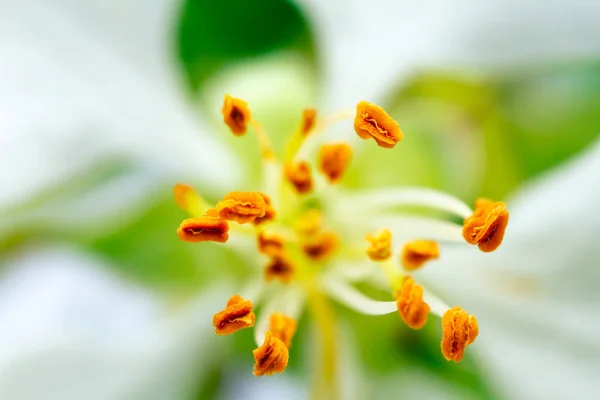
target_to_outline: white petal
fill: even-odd
[[[0,14],[0,115],[0,156],[2,160],[0,204],[16,203],[34,195],[41,189],[66,180],[97,162],[120,158],[133,159],[145,167],[169,172],[182,180],[206,179],[215,184],[224,184],[235,176],[235,170],[224,165],[235,166],[235,162],[220,145],[207,127],[197,121],[190,106],[183,97],[185,90],[176,74],[170,39],[178,2],[130,0],[116,4],[99,1],[60,1],[26,0],[6,2]]]
[[[600,392],[600,382],[595,378],[600,372],[600,345],[597,340],[600,329],[600,314],[597,310],[600,299],[600,293],[597,289],[600,273],[597,261],[600,257],[600,248],[596,242],[600,232],[600,220],[597,215],[597,206],[600,202],[600,187],[597,183],[600,169],[600,141],[582,155],[519,191],[513,200],[507,201],[511,216],[504,243],[495,253],[484,254],[473,248],[442,252],[442,258],[435,268],[425,268],[419,277],[429,281],[453,303],[460,305],[479,319],[480,335],[473,347],[479,349],[493,376],[510,398],[520,399],[543,398],[568,398],[576,387],[578,398],[592,398]]]
[[[419,2],[405,1],[376,1],[368,3],[358,0],[337,1],[301,0],[315,25],[317,41],[325,61],[324,80],[328,85],[325,91],[329,102],[339,107],[350,106],[362,98],[375,101],[379,95],[395,87],[396,82],[423,67],[471,66],[528,65],[532,62],[558,61],[595,56],[600,52],[600,43],[588,39],[600,35],[596,6],[593,2],[558,0],[542,6],[538,1],[505,1],[483,2],[475,0],[463,0],[449,4],[442,0],[431,0]]]
[[[13,399],[108,399],[143,398],[147,399],[188,398],[203,368],[213,359],[218,348],[210,324],[210,315],[220,307],[226,295],[222,294],[220,285],[198,297],[185,311],[169,317],[165,315],[165,304],[156,295],[138,288],[109,272],[103,263],[69,249],[61,248],[47,248],[24,252],[10,259],[4,266],[9,271],[0,282],[0,338],[4,348],[0,356],[0,398]]]

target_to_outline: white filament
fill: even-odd
[[[448,305],[439,298],[428,291],[424,290],[423,301],[428,304],[430,308],[430,312],[440,317],[442,317],[446,311],[450,309]]]
[[[395,301],[379,301],[371,299],[357,290],[353,287],[345,283],[336,280],[324,278],[322,282],[324,291],[331,297],[346,306],[360,313],[368,315],[382,315],[397,312],[397,306]]]

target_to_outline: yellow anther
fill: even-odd
[[[275,220],[277,214],[272,204],[270,197],[263,193],[258,193],[263,197],[265,204],[265,213],[263,217],[258,217],[251,222],[255,225],[259,225]]]
[[[260,252],[269,256],[277,256],[283,254],[284,243],[284,239],[280,236],[276,234],[263,231],[259,233],[258,238],[258,248]]]
[[[194,216],[200,216],[202,213],[202,209],[203,201],[193,188],[187,185],[181,184],[176,184],[173,189],[174,195],[175,200],[178,206],[183,210]]]
[[[312,209],[307,211],[300,217],[295,226],[297,231],[300,236],[305,237],[309,237],[316,234],[321,230],[322,226],[322,220],[321,211],[314,209]]]
[[[370,242],[370,246],[367,250],[367,254],[371,260],[376,261],[383,261],[388,259],[391,255],[391,232],[385,228],[376,235],[372,235],[370,234],[365,237]]]
[[[323,145],[320,150],[319,157],[319,167],[322,173],[327,176],[327,177],[331,183],[335,183],[339,181],[343,175],[352,157],[353,153],[352,149],[347,143],[338,143],[334,144]]]
[[[200,217],[189,218],[183,221],[176,232],[181,240],[192,243],[210,241],[221,243],[227,242],[229,235],[229,227],[228,222],[218,216],[210,215],[213,212],[208,212]]]
[[[295,187],[297,193],[302,194],[307,193],[311,191],[313,187],[312,175],[311,168],[308,162],[302,161],[302,162],[286,164],[284,170],[286,179]]]
[[[380,147],[389,148],[393,148],[397,142],[401,141],[403,136],[399,125],[380,107],[366,101],[362,101],[357,104],[356,115],[354,121],[354,128],[359,137],[363,139],[373,138]]]
[[[466,347],[474,342],[479,332],[477,320],[474,316],[467,313],[461,307],[455,307],[443,313],[442,324],[443,337],[441,343],[441,351],[446,360],[450,361],[458,362],[462,360],[464,353]]]
[[[241,224],[251,222],[256,218],[264,217],[266,212],[266,204],[263,195],[257,192],[231,192],[224,197],[217,205],[217,209],[221,218],[231,221],[235,221]]]
[[[317,112],[316,109],[304,109],[303,112],[302,119],[301,132],[304,136],[308,135],[313,128],[314,128],[316,121]]]
[[[292,263],[283,254],[279,254],[272,257],[270,261],[267,265],[264,271],[266,281],[278,280],[286,284],[290,283],[294,275],[295,269]]]
[[[323,261],[331,257],[336,250],[339,244],[339,239],[338,235],[330,231],[324,231],[316,234],[307,239],[302,248],[305,254],[310,258],[316,261]]]
[[[264,343],[258,348],[253,351],[255,362],[253,375],[260,376],[266,375],[270,376],[274,373],[282,373],[287,367],[289,356],[289,352],[287,347],[281,340],[274,336],[271,331],[267,331],[265,337]]]
[[[396,293],[397,305],[400,316],[409,327],[413,329],[420,329],[425,325],[430,309],[429,305],[423,301],[423,288],[415,283],[413,279],[407,276],[404,280],[401,290]]]
[[[215,328],[215,333],[221,335],[225,335],[233,333],[241,329],[254,326],[255,319],[255,315],[252,310],[253,306],[252,301],[244,299],[238,295],[234,295],[229,300],[225,309],[214,315],[213,320],[213,324]]]
[[[502,202],[493,202],[487,199],[478,199],[475,203],[476,208],[473,215],[464,220],[463,229],[463,238],[470,244],[477,244],[480,250],[487,252],[493,251],[499,247],[502,242],[508,222],[509,217],[509,213],[506,209],[506,204]]]
[[[224,101],[222,109],[222,113],[224,118],[224,122],[228,125],[234,135],[239,136],[246,134],[248,124],[252,117],[246,101],[233,97],[228,94],[225,94]]]
[[[270,318],[270,329],[274,336],[281,340],[287,348],[290,348],[292,339],[296,331],[297,327],[297,321],[292,318],[280,313],[273,313]]]
[[[415,270],[421,268],[427,261],[439,258],[440,249],[438,243],[432,240],[415,240],[404,244],[401,261],[404,268],[408,270]]]

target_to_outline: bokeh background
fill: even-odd
[[[303,319],[285,376],[257,380],[251,375],[253,342],[251,331],[218,339],[211,333],[211,316],[251,273],[247,259],[221,246],[192,246],[179,241],[174,231],[185,215],[172,201],[172,184],[182,181],[193,185],[212,201],[227,191],[252,188],[258,181],[258,155],[248,141],[235,140],[221,123],[220,106],[225,92],[244,98],[280,148],[297,125],[302,108],[318,107],[324,114],[349,107],[365,97],[382,105],[401,125],[406,137],[399,152],[377,152],[376,146],[363,146],[343,184],[349,187],[418,185],[442,189],[470,203],[478,196],[502,199],[522,184],[559,166],[593,144],[600,131],[600,14],[593,2],[434,1],[328,1],[244,0],[4,1],[0,8],[0,399],[149,399],[306,398],[309,394],[311,323]],[[497,399],[505,397],[473,356],[459,364],[447,363],[439,353],[439,331],[432,323],[418,333],[406,328],[396,316],[370,318],[338,308],[345,330],[354,332],[342,376],[347,381],[363,377],[355,398],[394,398],[416,394],[418,398]]]

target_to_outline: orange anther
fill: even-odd
[[[252,310],[253,306],[252,301],[244,299],[238,295],[233,295],[229,300],[225,309],[214,315],[213,320],[213,324],[215,328],[215,333],[221,335],[225,335],[233,333],[241,329],[254,326],[255,319],[255,315]]]
[[[354,128],[359,137],[363,139],[373,138],[380,147],[389,148],[393,148],[397,142],[401,141],[403,136],[399,125],[380,107],[366,101],[362,101],[357,104],[356,115],[354,121]]]
[[[480,250],[487,252],[493,251],[499,247],[502,242],[508,222],[509,217],[509,213],[506,209],[506,204],[502,202],[493,202],[487,199],[478,199],[475,203],[476,208],[473,215],[464,220],[463,229],[463,238],[470,244],[477,244]]]
[[[228,222],[217,216],[213,216],[205,214],[204,216],[185,219],[180,225],[177,231],[179,238],[184,241],[193,243],[198,242],[211,241],[221,243],[226,243],[229,237],[228,231],[229,227]]]
[[[251,120],[251,114],[246,101],[233,97],[228,94],[226,94],[224,98],[224,103],[222,109],[222,113],[224,118],[224,122],[228,125],[234,135],[239,136],[246,134],[248,122]]]
[[[439,258],[440,249],[438,243],[432,240],[417,240],[405,243],[401,258],[402,264],[405,269],[412,270],[416,270],[423,266],[427,261]]]
[[[464,353],[466,347],[474,342],[479,332],[477,320],[474,316],[467,313],[461,307],[454,307],[443,314],[442,322],[443,337],[441,343],[441,351],[446,360],[450,361],[458,362],[462,360]]]
[[[401,290],[396,294],[398,311],[405,323],[412,329],[420,329],[425,325],[430,308],[428,304],[423,301],[423,288],[419,285],[415,284],[414,280],[407,276],[404,280]]]
[[[333,255],[339,244],[339,240],[338,235],[333,232],[325,231],[314,235],[306,240],[302,247],[305,254],[310,258],[316,261],[324,261]]]
[[[388,259],[391,255],[391,232],[385,228],[376,235],[367,234],[366,239],[370,242],[370,246],[367,249],[367,254],[371,260],[376,261],[383,261]]]
[[[281,340],[288,349],[291,345],[291,341],[296,331],[297,327],[297,321],[294,319],[280,313],[273,313],[270,318],[270,329],[274,336]]]
[[[231,192],[224,197],[217,205],[221,218],[231,221],[235,221],[241,224],[251,222],[256,218],[264,217],[266,210],[266,204],[263,195],[257,192]]]
[[[302,161],[294,164],[286,164],[284,170],[286,179],[293,185],[298,193],[301,194],[307,193],[311,191],[313,187],[312,175],[311,168],[309,162]]]
[[[276,279],[286,284],[291,282],[295,271],[293,264],[282,254],[278,254],[280,255],[273,256],[270,261],[267,265],[264,271],[266,280],[269,281]]]
[[[316,121],[316,117],[317,113],[316,109],[304,109],[303,112],[302,120],[301,133],[305,136],[309,134],[310,132],[314,127]]]
[[[261,346],[253,351],[254,359],[255,357],[254,375],[259,376],[267,375],[270,376],[274,373],[282,373],[287,366],[289,357],[289,352],[287,347],[281,340],[274,336],[271,331],[267,331],[264,342]]]
[[[187,212],[192,215],[197,216],[201,215],[202,201],[200,197],[193,188],[187,185],[181,184],[176,184],[173,189],[175,200],[178,206],[183,210]]]
[[[284,246],[284,239],[280,236],[276,234],[263,231],[259,233],[258,238],[258,248],[261,253],[271,256],[277,256],[282,254]]]
[[[252,221],[254,225],[259,225],[268,222],[272,221],[276,218],[277,214],[272,204],[270,197],[263,193],[258,193],[263,197],[265,204],[265,215],[262,217],[257,217]]]
[[[339,181],[343,175],[352,157],[353,152],[351,147],[345,143],[337,143],[333,144],[323,145],[320,150],[319,157],[319,167],[322,173],[327,176],[330,182],[334,183]]]

